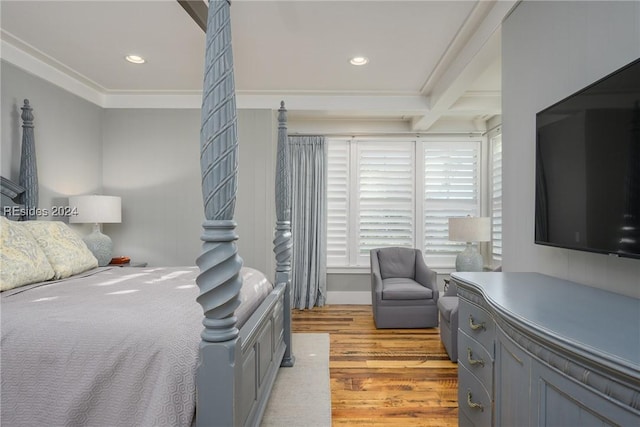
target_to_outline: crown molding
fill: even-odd
[[[126,108],[137,109],[200,109],[202,104],[202,96],[200,91],[174,92],[141,92],[132,91],[130,92],[107,92],[102,107],[106,109],[122,109]]]
[[[3,29],[0,33],[0,59],[5,61],[21,69],[69,92],[97,105],[102,106],[104,102],[103,88],[36,49],[14,37]]]

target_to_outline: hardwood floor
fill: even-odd
[[[457,378],[457,364],[450,362],[439,336],[439,329],[375,329],[370,305],[333,305],[309,310],[294,310],[292,326],[294,332],[326,332],[330,334],[330,366],[333,426],[432,426],[445,427],[458,425]]]

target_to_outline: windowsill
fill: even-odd
[[[327,267],[327,274],[369,274],[371,269],[367,266],[368,267]]]

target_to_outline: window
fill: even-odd
[[[425,144],[424,153],[424,221],[425,227],[423,252],[425,257],[431,264],[441,266],[454,266],[457,254],[465,248],[465,242],[452,242],[448,240],[448,217],[479,216],[480,209],[478,160],[479,154],[479,143],[459,142]]]
[[[357,265],[368,265],[370,249],[388,246],[414,247],[414,167],[413,163],[414,151],[412,142],[398,142],[392,145],[365,141],[360,141],[356,144],[357,198],[355,208],[358,220],[356,224],[357,236]]]
[[[350,233],[350,223],[348,213],[350,204],[348,183],[350,182],[350,171],[349,154],[350,146],[348,140],[329,140],[328,145],[327,156],[328,160],[327,181],[327,266],[340,265],[344,266],[349,258],[348,247],[348,237]]]
[[[491,255],[493,268],[502,264],[502,135],[499,133],[490,139],[491,153],[491,210],[492,232],[492,246]]]
[[[369,251],[373,248],[387,246],[417,247],[422,250],[428,264],[434,267],[453,268],[457,254],[463,249],[464,243],[448,242],[448,218],[453,216],[480,215],[479,159],[480,155],[480,139],[460,140],[403,139],[391,140],[353,139],[328,139],[327,263],[329,267],[365,267],[369,265]]]

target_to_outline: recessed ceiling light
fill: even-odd
[[[349,62],[353,65],[357,66],[361,66],[366,64],[369,62],[368,58],[361,56],[358,56],[351,58]]]
[[[142,64],[146,62],[145,59],[140,56],[136,55],[129,55],[125,56],[125,58],[127,61],[135,64]]]

